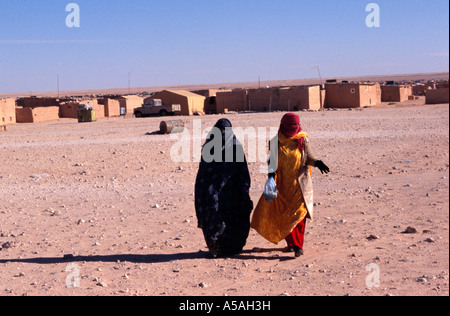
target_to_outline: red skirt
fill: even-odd
[[[304,237],[306,225],[306,218],[301,222],[300,222],[296,228],[292,231],[290,235],[286,237],[286,241],[288,245],[288,247],[294,248],[295,246],[298,247],[303,250],[304,241]]]

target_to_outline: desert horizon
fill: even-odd
[[[342,81],[344,80],[358,82],[387,82],[385,81],[407,82],[441,80],[449,80],[450,72],[432,72],[428,73],[420,73],[398,74],[380,75],[356,76],[320,78],[298,79],[274,80],[223,83],[174,85],[141,87],[119,88],[92,89],[80,90],[68,90],[40,92],[30,92],[8,93],[0,94],[0,98],[14,98],[34,96],[39,97],[75,96],[96,95],[118,95],[137,94],[147,92],[152,93],[168,89],[179,90],[191,90],[218,89],[222,88],[226,89],[249,88],[255,88],[269,86],[273,87],[278,86],[287,86],[310,85],[323,84],[326,80],[335,79]]]

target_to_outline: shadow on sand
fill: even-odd
[[[79,256],[67,255],[63,257],[42,257],[18,259],[0,259],[0,264],[9,263],[52,264],[76,262],[120,262],[143,263],[163,263],[182,260],[209,259],[214,259],[208,252],[198,251],[198,252],[167,254],[149,254],[145,255],[137,254],[100,255],[84,256]],[[230,256],[231,259],[248,260],[274,260],[285,261],[294,259],[293,255],[289,256],[271,255],[272,256],[258,255],[263,253],[284,252],[283,249],[272,248],[268,249],[255,248],[251,250],[245,250],[240,254],[234,256]]]

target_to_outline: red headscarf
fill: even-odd
[[[299,116],[293,113],[288,113],[282,118],[280,128],[280,132],[286,137],[291,138],[297,136],[302,130],[300,123],[300,119]],[[295,140],[298,142],[298,148],[302,151],[303,151],[305,147],[305,143],[304,138],[300,138]]]

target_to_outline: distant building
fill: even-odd
[[[117,117],[121,115],[120,105],[119,100],[117,100],[109,98],[105,98],[101,99],[98,99],[98,104],[104,106],[104,116],[107,117]]]
[[[216,97],[217,113],[225,113],[229,111],[239,112],[248,111],[248,101],[247,90],[241,89],[237,89],[231,91],[221,92],[217,92]]]
[[[203,89],[205,90],[200,90],[192,91],[193,93],[201,95],[205,97],[204,112],[207,114],[214,114],[218,113],[217,108],[217,93],[222,92],[227,92],[232,90],[214,89]]]
[[[381,86],[382,96],[381,102],[403,102],[408,100],[409,96],[413,95],[412,87],[408,85],[384,85]]]
[[[218,92],[216,98],[218,113],[224,113],[227,111],[237,111],[235,112],[250,111],[262,112],[271,111],[289,111],[312,110],[319,110],[324,105],[324,93],[320,86],[316,85],[314,86],[300,86],[276,88],[251,89],[247,90],[235,90],[227,92]]]
[[[60,104],[60,112],[59,114],[61,118],[78,118],[78,105],[83,104],[89,104],[93,107],[96,112],[96,116],[97,118],[101,118],[105,117],[105,112],[104,105],[97,103],[99,102],[95,99],[91,99],[93,100],[71,101],[65,102]]]
[[[28,107],[16,107],[16,117],[17,123],[38,123],[43,122],[54,121],[59,119],[59,106],[48,106],[44,107],[34,107],[36,108]]]
[[[6,99],[0,99],[0,126],[16,124],[16,115],[15,111],[16,103],[14,98],[10,98]]]
[[[379,105],[381,104],[381,87],[379,83],[327,83],[325,86],[326,93],[325,102],[325,107],[332,108],[355,108]]]
[[[17,106],[20,107],[29,107],[33,108],[42,107],[58,107],[59,105],[59,99],[53,98],[32,97],[27,97],[25,98],[21,98],[17,99]]]
[[[136,95],[126,95],[124,96],[116,97],[115,99],[119,101],[120,107],[121,109],[125,108],[125,113],[128,114],[133,114],[135,108],[138,108],[142,106],[145,99]]]
[[[438,88],[434,90],[427,90],[426,93],[426,104],[444,104],[449,103],[449,89],[448,87],[446,88]]]
[[[192,115],[197,112],[204,112],[205,97],[198,94],[194,93],[184,90],[164,90],[156,93],[152,96],[144,100],[144,104],[148,99],[161,99],[164,105],[179,104],[181,105],[181,115],[185,115],[187,116]]]

